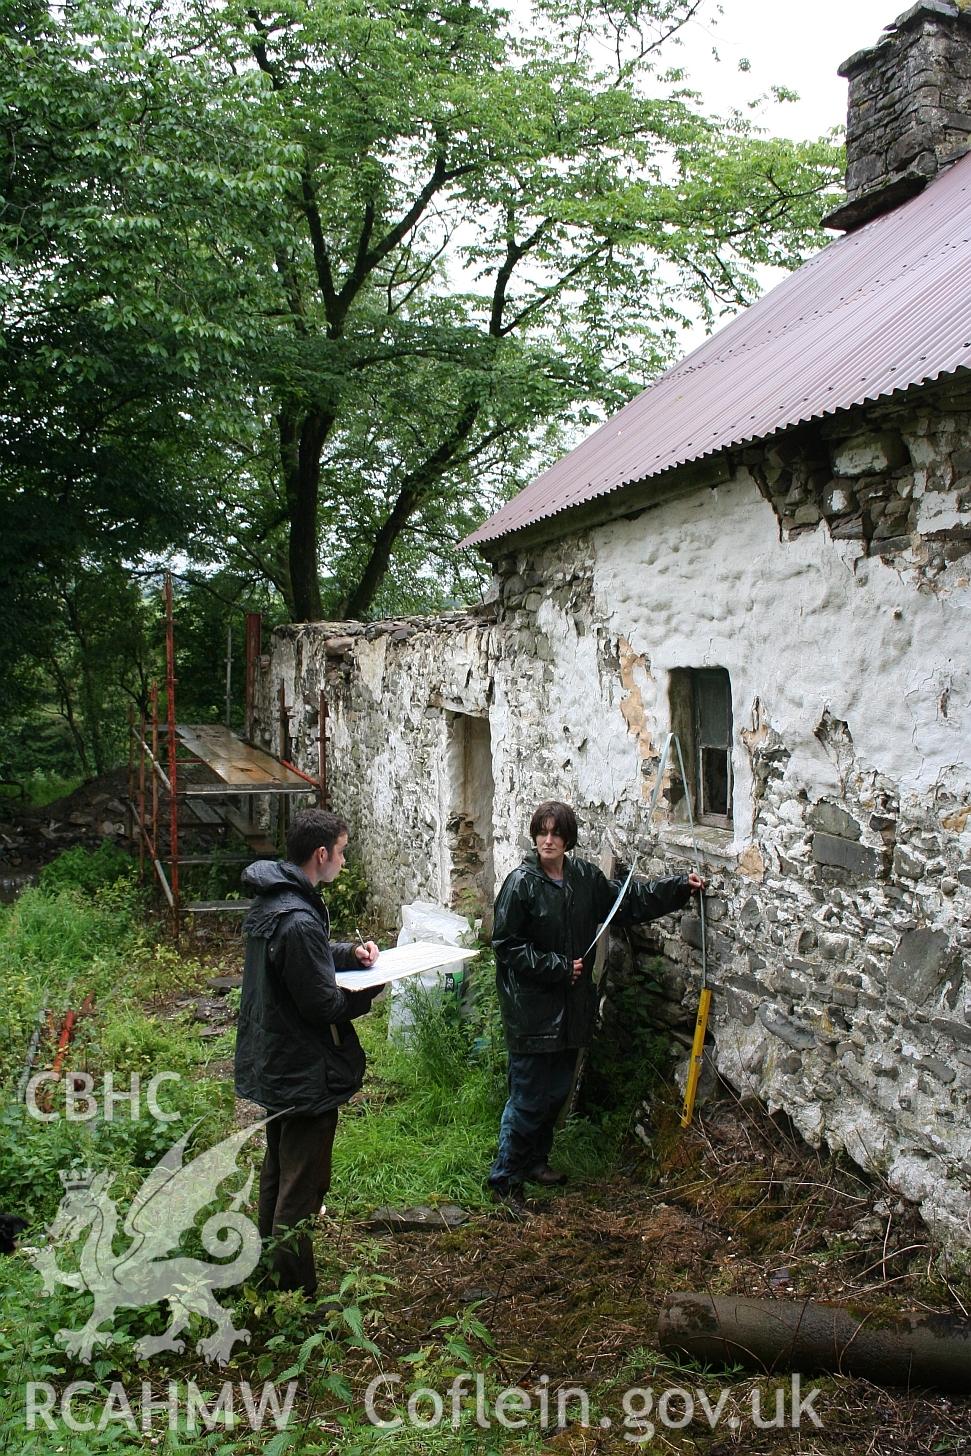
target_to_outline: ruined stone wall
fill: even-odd
[[[581,850],[595,860],[608,845],[652,875],[687,870],[695,861],[692,837],[664,796],[654,822],[644,820],[671,714],[671,673],[678,668],[721,666],[731,675],[733,716],[734,828],[703,827],[696,836],[711,885],[708,938],[714,1058],[733,1086],[787,1112],[811,1142],[826,1141],[886,1176],[950,1243],[969,1245],[971,1002],[966,966],[971,945],[971,672],[969,664],[971,509],[971,398],[960,380],[850,413],[736,455],[718,488],[672,490],[640,513],[498,561],[495,602],[481,614],[357,627],[319,625],[279,632],[264,689],[268,725],[278,682],[284,681],[300,757],[314,766],[317,689],[329,693],[333,798],[350,818],[373,886],[390,909],[417,895],[446,901],[466,873],[485,808],[473,804],[464,849],[450,829],[457,801],[454,736],[463,714],[487,722],[495,798],[490,807],[496,882],[518,861],[533,804],[550,795],[574,802],[581,821]],[[698,1003],[700,925],[686,912],[634,936],[634,956],[665,955],[658,1021],[686,1037]]]
[[[327,704],[327,776],[329,804],[349,821],[351,835],[350,857],[364,865],[373,895],[388,924],[394,924],[400,904],[419,898],[450,903],[451,846],[469,830],[464,826],[448,827],[453,815],[451,731],[456,715],[488,716],[492,688],[493,630],[486,615],[456,613],[434,618],[416,618],[376,623],[322,623],[278,629],[261,683],[255,737],[276,749],[279,742],[277,694],[283,686],[294,761],[317,774],[320,693]]]
[[[279,750],[278,692],[283,688],[293,761],[316,774],[320,692],[327,702],[328,799],[351,825],[352,857],[363,862],[373,894],[387,923],[393,924],[401,903],[420,897],[461,907],[485,876],[489,899],[529,842],[526,831],[533,804],[544,797],[569,797],[601,807],[600,823],[608,823],[634,767],[617,645],[594,622],[590,564],[577,564],[572,546],[542,580],[531,570],[513,580],[522,587],[522,611],[498,621],[495,605],[464,613],[370,623],[321,623],[277,629],[259,682],[254,737]],[[481,805],[481,785],[491,779],[495,793],[489,807]]]

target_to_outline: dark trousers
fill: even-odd
[[[576,1048],[546,1053],[508,1054],[508,1098],[500,1123],[498,1153],[489,1176],[489,1184],[500,1193],[521,1186],[531,1172],[546,1163],[553,1143],[555,1123],[569,1094],[577,1058]]]
[[[307,1231],[294,1231],[294,1226],[317,1215],[330,1185],[332,1148],[338,1120],[338,1109],[315,1115],[282,1114],[266,1124],[266,1152],[260,1175],[258,1226],[263,1243],[272,1240],[266,1256],[268,1265],[278,1287],[284,1289],[301,1289],[310,1297],[316,1292],[317,1280],[311,1241]]]

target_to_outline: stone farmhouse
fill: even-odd
[[[923,0],[897,19],[877,46],[849,58],[848,201],[826,221],[844,234],[676,366],[499,511],[469,539],[495,568],[489,599],[469,612],[377,623],[315,623],[279,629],[262,676],[257,734],[316,772],[319,695],[326,696],[328,779],[375,894],[390,915],[413,897],[489,910],[496,886],[521,856],[532,806],[546,796],[570,800],[582,821],[581,851],[595,860],[608,848],[649,876],[693,865],[690,804],[711,889],[708,912],[711,1059],[736,1091],[787,1112],[810,1143],[826,1143],[883,1175],[954,1249],[971,1243],[971,600],[971,12],[947,0]],[[634,959],[663,955],[661,983],[652,994],[659,1023],[687,1041],[698,1001],[700,922],[689,914],[632,937]],[[668,772],[652,822],[644,817],[669,729],[685,747],[686,773]],[[289,708],[280,745],[279,690]]]

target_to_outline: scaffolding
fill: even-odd
[[[220,724],[182,724],[177,721],[172,578],[165,576],[166,665],[163,714],[157,680],[150,685],[147,710],[139,717],[131,710],[128,791],[130,838],[138,843],[140,876],[144,881],[149,863],[167,902],[175,935],[179,936],[183,915],[245,912],[250,902],[241,899],[184,901],[181,889],[181,869],[187,865],[246,864],[258,858],[276,858],[279,844],[258,821],[255,811],[271,799],[281,811],[275,817],[277,834],[281,833],[293,798],[311,795],[320,806],[326,805],[326,703],[321,692],[319,727],[320,753],[318,779],[307,774],[286,760],[290,751],[289,710],[282,685],[278,697],[281,757],[276,757]],[[246,614],[246,732],[252,736],[256,678],[261,646],[261,620],[258,613]],[[186,843],[216,840],[216,849],[185,851]],[[226,847],[236,842],[241,846],[236,852]]]

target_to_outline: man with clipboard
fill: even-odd
[[[369,969],[379,957],[375,942],[343,943],[330,941],[330,917],[317,887],[331,885],[342,871],[348,839],[347,822],[327,810],[307,809],[294,816],[287,832],[287,858],[278,862],[260,861],[246,868],[241,880],[255,898],[243,926],[246,949],[235,1059],[236,1094],[261,1106],[272,1115],[266,1126],[267,1148],[260,1175],[259,1232],[267,1248],[267,1261],[277,1286],[315,1295],[317,1278],[311,1241],[305,1231],[306,1221],[318,1213],[330,1185],[331,1159],[339,1108],[362,1086],[366,1058],[351,1021],[367,1012],[382,985],[347,991],[337,983],[337,969]]]

